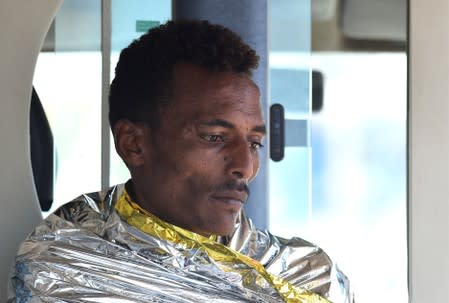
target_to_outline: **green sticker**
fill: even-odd
[[[158,21],[140,20],[137,20],[136,23],[136,32],[146,32],[150,29],[154,27],[156,27],[160,25],[160,22]]]

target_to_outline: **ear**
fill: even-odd
[[[142,166],[144,163],[146,150],[145,145],[146,136],[149,136],[148,132],[150,131],[149,127],[141,123],[137,124],[132,122],[128,120],[120,120],[115,124],[113,133],[115,145],[117,152],[125,163],[129,168]]]

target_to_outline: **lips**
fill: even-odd
[[[227,203],[228,204],[237,204],[237,206],[240,206],[247,200],[248,196],[245,192],[233,191],[230,191],[226,192],[214,193],[211,197],[215,200],[216,200]]]

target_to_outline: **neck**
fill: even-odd
[[[141,208],[150,213],[154,216],[159,218],[160,220],[165,221],[170,224],[177,226],[186,230],[192,232],[196,233],[204,237],[209,238],[212,234],[204,232],[192,230],[189,228],[184,227],[165,219],[160,217],[149,209],[148,208],[144,202],[143,197],[136,191],[136,187],[132,180],[133,179],[131,179],[126,182],[125,187],[126,190],[133,202],[139,205]]]

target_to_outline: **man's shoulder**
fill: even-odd
[[[106,220],[113,209],[118,197],[120,196],[124,189],[124,184],[120,184],[111,187],[105,190],[83,194],[63,205],[51,214],[48,218],[55,216],[78,225],[83,225],[90,220]]]
[[[268,266],[275,261],[275,256],[279,256],[279,254],[294,252],[296,257],[308,257],[316,255],[322,256],[323,262],[332,263],[332,262],[328,255],[317,245],[300,237],[285,238],[272,234],[269,230],[257,228],[252,222],[250,218],[245,215],[243,211],[242,211],[237,218],[236,227],[232,235],[226,239],[227,245],[232,248],[261,262],[263,266]]]
[[[228,245],[232,248],[258,261],[272,274],[278,276],[296,286],[310,290],[336,302],[352,302],[352,296],[348,279],[340,270],[337,265],[321,247],[311,242],[300,237],[285,238],[273,235],[270,231],[256,228],[248,217],[242,212],[238,218],[236,228],[233,234],[228,240]]]
[[[106,190],[83,194],[63,205],[49,215],[36,226],[22,243],[18,252],[19,256],[23,251],[24,245],[28,243],[35,243],[45,242],[53,238],[60,238],[62,235],[69,236],[71,232],[78,233],[83,232],[96,234],[101,237],[105,224],[113,210],[116,200],[122,192],[124,187],[123,185],[116,185]]]
[[[136,258],[127,245],[123,245],[117,241],[117,234],[123,231],[122,221],[114,210],[115,203],[123,191],[122,185],[112,187],[108,190],[82,195],[60,207],[39,224],[26,238],[19,247],[9,285],[10,302],[27,302],[31,298],[36,298],[36,303],[41,298],[78,298],[84,295],[103,294],[102,289],[108,286],[108,281],[113,280],[110,272],[118,272],[122,266],[129,265],[131,269],[142,263],[141,258]],[[101,282],[101,287],[96,288],[91,286]],[[77,289],[78,293],[74,294],[72,289]]]

